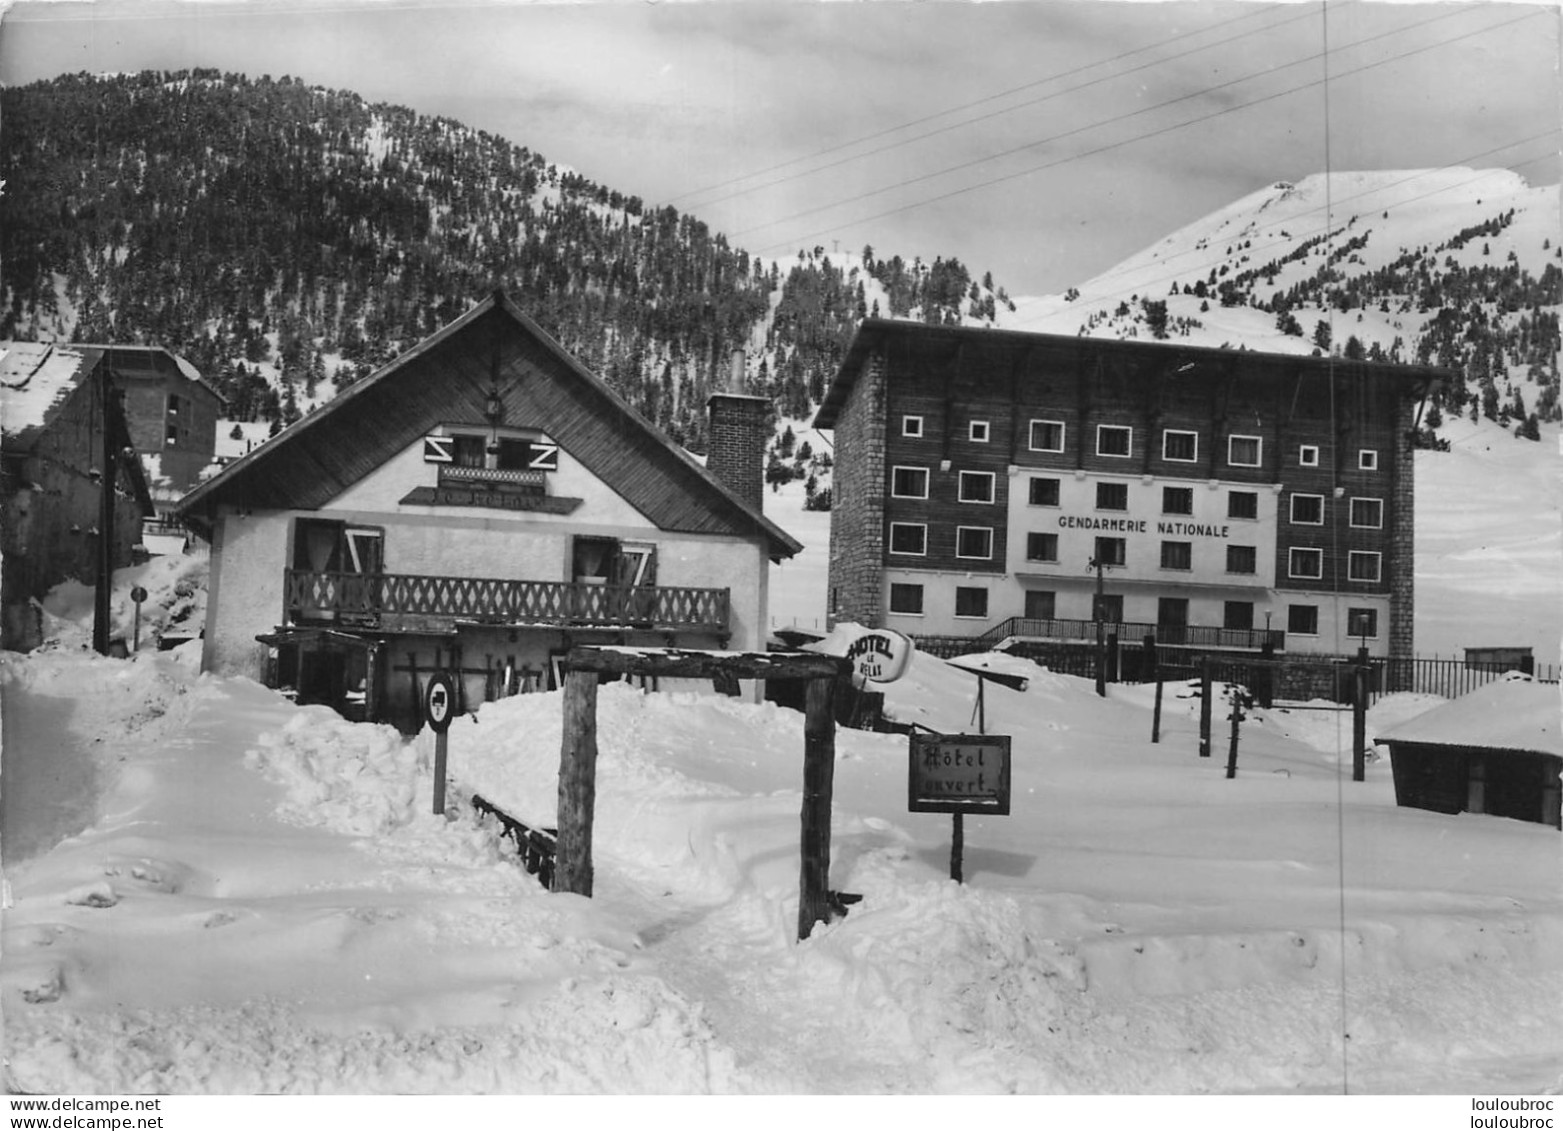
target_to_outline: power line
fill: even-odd
[[[1256,30],[1248,31],[1036,98],[974,117],[839,160],[685,207],[704,208],[873,156],[967,126],[1025,108],[1242,39],[1273,30],[1315,15],[1309,10]],[[861,145],[1040,86],[1115,63],[1215,29],[1203,28],[1015,87],[974,101],[940,111],[747,174],[672,197],[671,202],[683,201]],[[1214,28],[1233,25],[1271,13],[1274,6],[1219,24]]]
[[[852,220],[845,223],[860,224],[909,211],[1032,174],[1091,157],[1244,110],[1319,86],[1323,80],[1314,80],[1237,105],[1085,151]],[[898,183],[883,189],[838,201],[731,234],[735,235],[779,224],[969,167],[1081,132],[1094,127],[1087,127],[976,161]],[[1342,72],[1333,77],[1337,80],[1458,43],[1547,13],[1542,9],[1425,46],[1419,47]],[[1097,124],[1104,125],[1192,98],[1203,96],[1255,77],[1251,75]],[[757,250],[768,252],[839,230],[840,224],[765,245]],[[1354,47],[1411,29],[1403,28],[1358,41],[1347,46]],[[1462,13],[1456,12],[1438,16],[1411,26],[1416,27]],[[1288,65],[1306,62],[1319,57],[1315,55]]]

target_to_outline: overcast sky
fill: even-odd
[[[1019,0],[985,3],[718,0],[706,3],[373,3],[164,3],[145,0],[88,4],[19,0],[0,21],[0,81],[13,85],[68,72],[206,67],[303,79],[493,131],[610,187],[699,216],[740,246],[771,259],[814,245],[923,258],[954,256],[1017,295],[1063,291],[1190,222],[1265,185],[1326,170],[1434,168],[1451,165],[1513,168],[1536,185],[1559,182],[1559,11],[1555,4],[1252,3]]]

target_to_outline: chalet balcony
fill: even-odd
[[[1286,633],[1281,630],[1253,629],[1233,629],[1210,626],[1166,625],[1104,621],[1104,635],[1116,635],[1121,643],[1137,643],[1152,634],[1159,645],[1222,650],[1261,650],[1269,642],[1278,651],[1284,651]],[[1009,638],[1051,642],[1096,641],[1096,622],[1092,620],[1012,617],[987,630],[978,640],[990,648]]]
[[[459,622],[528,627],[614,628],[708,633],[725,637],[729,630],[729,590],[725,588],[692,588],[657,586],[616,586],[578,582],[558,582],[421,575],[320,572],[291,569],[285,571],[285,603],[289,623],[297,625],[333,625],[394,631],[445,631]]]

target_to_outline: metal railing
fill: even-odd
[[[1206,648],[1261,650],[1268,641],[1278,650],[1284,649],[1286,633],[1280,630],[1252,629],[1233,629],[1211,626],[1162,625],[1136,622],[1105,622],[1104,633],[1116,635],[1121,643],[1140,642],[1147,636],[1154,636],[1158,645]],[[1056,641],[1094,641],[1096,637],[1096,621],[1073,619],[1011,617],[983,633],[975,642],[990,648],[1009,638]]]
[[[292,623],[341,623],[378,626],[389,617],[419,617],[453,621],[458,619],[510,624],[619,627],[624,626],[727,632],[729,623],[729,589],[652,586],[612,586],[586,583],[400,574],[368,574],[287,570],[285,574],[285,607]]]

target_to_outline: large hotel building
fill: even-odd
[[[1425,396],[1447,373],[1425,367],[869,319],[860,325],[814,423],[833,432],[835,462],[828,590],[830,623],[851,621],[922,637],[1018,637],[1041,641],[1088,640],[1096,609],[1130,641],[1153,631],[1166,644],[1248,652],[1269,642],[1282,652],[1345,655],[1365,645],[1373,656],[1410,657],[1413,637],[1413,434]]]

